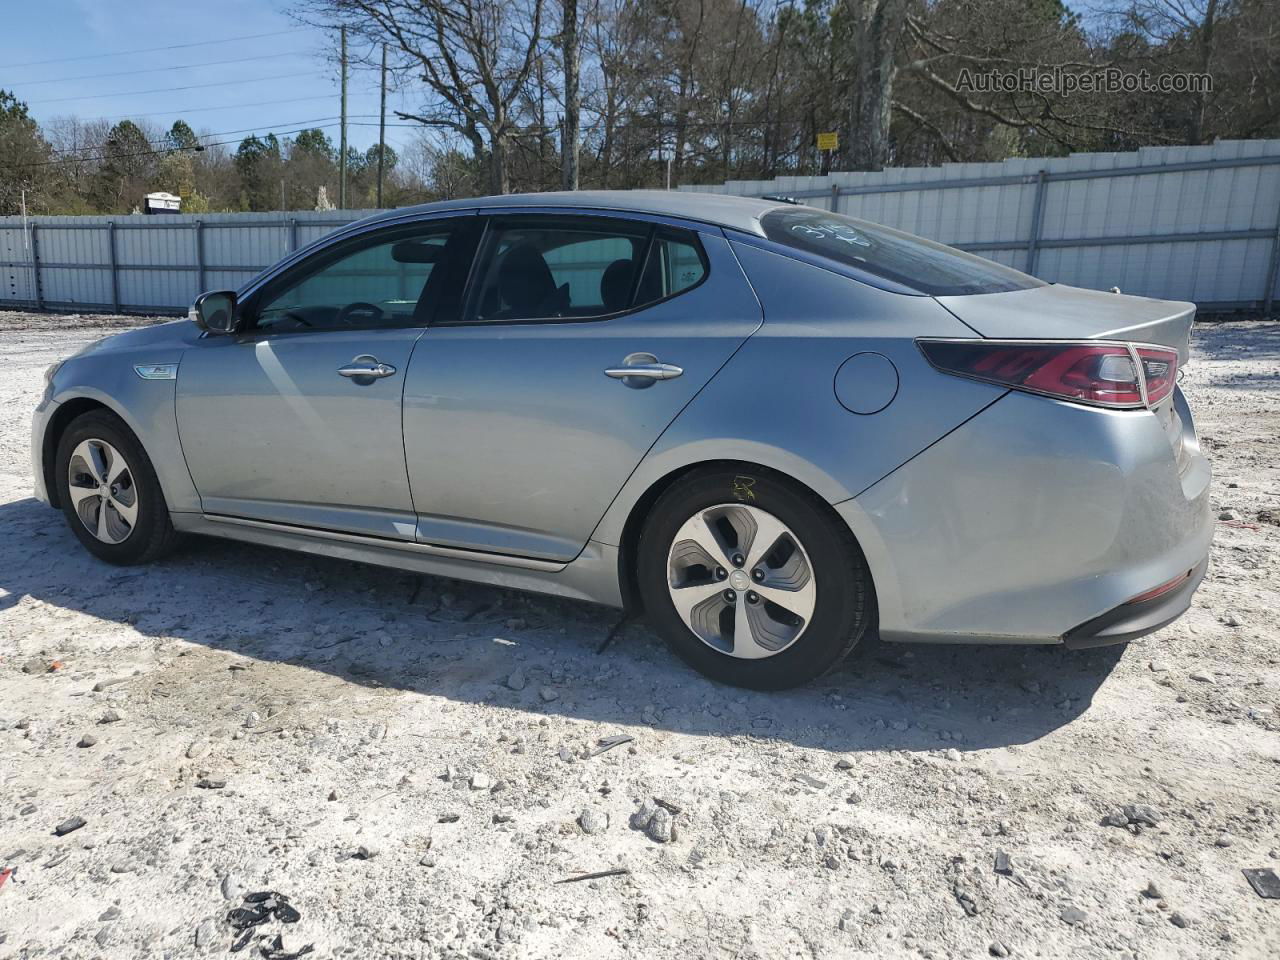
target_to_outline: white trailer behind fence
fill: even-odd
[[[1273,310],[1280,259],[1280,140],[1223,141],[1210,146],[1145,148],[1133,153],[1076,154],[1059,158],[1012,158],[1002,161],[730,183],[680,188],[748,196],[784,196],[892,226],[971,250],[1055,282],[1165,298],[1193,300],[1204,310]],[[237,288],[284,254],[372,211],[310,212],[137,216],[0,218],[0,307],[180,313],[203,290]]]

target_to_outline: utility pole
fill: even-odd
[[[347,205],[347,49],[346,28],[344,24],[340,29],[341,51],[340,55],[341,87],[340,116],[341,114],[340,133],[339,184],[339,209],[346,209]]]
[[[380,210],[383,206],[383,187],[384,171],[385,135],[386,92],[387,48],[384,42],[381,49],[380,116],[379,127],[379,142],[377,172],[376,205]]]

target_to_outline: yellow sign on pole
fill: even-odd
[[[817,149],[820,151],[833,151],[838,149],[838,134],[834,132],[817,133]]]

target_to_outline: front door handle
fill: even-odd
[[[683,374],[683,368],[673,364],[656,362],[617,367],[612,367],[605,370],[605,375],[611,378],[625,380],[629,378],[642,378],[649,381],[667,380],[677,378]]]
[[[358,379],[373,379],[382,378],[394,375],[397,371],[393,365],[381,362],[371,355],[361,355],[356,357],[348,364],[338,369],[338,374],[344,377]]]

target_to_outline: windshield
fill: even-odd
[[[765,234],[770,240],[847,265],[933,296],[993,293],[1025,289],[1042,285],[1042,281],[1014,269],[942,244],[866,221],[806,207],[779,208],[764,215],[760,220]]]

